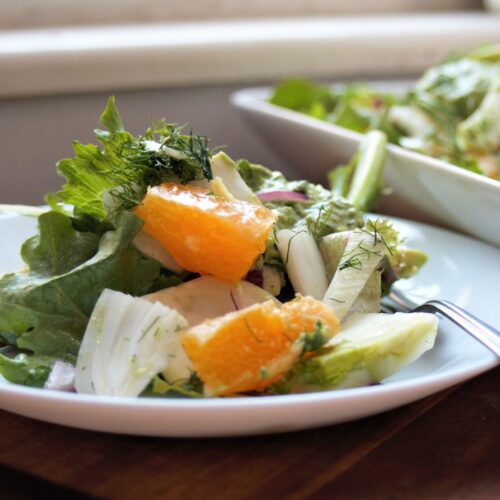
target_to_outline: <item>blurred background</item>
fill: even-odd
[[[268,85],[290,76],[302,76],[330,82],[356,80],[413,78],[448,55],[500,40],[500,15],[495,13],[499,2],[474,0],[264,0],[193,0],[186,2],[167,0],[115,0],[78,2],[74,0],[18,0],[14,2],[0,1],[0,203],[41,204],[46,191],[56,190],[63,180],[56,175],[54,165],[60,159],[71,155],[71,145],[74,138],[86,143],[94,140],[93,131],[109,95],[115,94],[126,128],[141,134],[154,119],[165,118],[171,122],[188,125],[195,131],[210,137],[212,146],[223,146],[233,157],[243,157],[283,170],[290,176],[298,175],[256,138],[230,105],[229,99],[232,92],[243,87]]]

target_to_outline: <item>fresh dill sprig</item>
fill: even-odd
[[[371,255],[375,255],[381,257],[382,253],[392,256],[395,250],[400,243],[399,234],[387,220],[369,220],[365,226],[361,231],[370,237],[370,241],[366,239],[362,240],[349,252],[345,255],[339,267],[339,271],[350,268],[361,270],[363,266],[363,259]],[[384,253],[379,249],[381,244],[385,249]]]
[[[111,195],[120,202],[121,207],[131,208],[139,204],[145,194],[147,186],[154,186],[170,180],[184,184],[194,180],[207,179],[212,179],[210,160],[212,152],[208,147],[208,140],[206,136],[182,133],[183,128],[162,121],[157,123],[151,128],[130,147],[124,157],[124,162],[131,175],[130,181],[120,185],[117,189],[110,191]]]
[[[373,236],[374,240],[373,246],[379,243],[383,244],[390,255],[393,255],[397,247],[403,243],[399,233],[388,220],[381,219],[377,219],[373,220],[369,220],[366,224],[362,231]]]
[[[318,350],[326,344],[330,338],[330,332],[326,326],[320,321],[317,321],[314,331],[310,332],[305,332],[300,335],[299,340],[302,344],[302,355],[309,352],[313,352]]]
[[[359,270],[363,269],[363,263],[362,258],[371,255],[382,256],[380,250],[370,248],[361,241],[353,251],[356,252],[345,261],[341,263],[339,267],[339,271],[349,268],[353,268]],[[377,245],[373,245],[374,248]]]
[[[212,174],[210,162],[210,158],[213,152],[208,147],[208,140],[206,136],[193,134],[191,130],[188,135],[182,133],[185,126],[177,126],[167,123],[163,120],[155,123],[153,127],[147,130],[144,136],[144,140],[151,141],[155,141],[160,144],[159,153],[156,159],[157,167],[165,169],[171,168],[181,181],[189,182],[195,178],[201,178],[212,179]]]
[[[160,319],[162,317],[158,316],[143,330],[143,331],[141,336],[138,341],[139,342],[141,342],[143,339],[148,333],[155,325]]]
[[[243,318],[246,327],[251,336],[255,339],[256,342],[261,343],[263,342],[263,340],[257,336],[251,327],[246,317],[243,316]]]
[[[321,216],[323,211],[325,207],[325,205],[320,205],[317,216],[316,220],[314,222],[314,227],[313,234],[316,235],[322,234],[321,233],[320,228],[319,226],[321,222]],[[322,226],[326,225],[325,224],[323,221]]]
[[[308,233],[307,229],[303,229],[296,231],[298,230],[291,229],[291,230],[294,234],[289,240],[287,245],[287,249],[286,256],[284,264],[285,268],[286,269],[288,265],[289,258],[291,247],[292,241],[299,235],[303,233]]]

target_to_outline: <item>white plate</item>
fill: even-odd
[[[414,363],[380,385],[354,389],[299,395],[291,395],[269,397],[201,400],[112,398],[82,395],[28,388],[0,382],[0,408],[37,419],[80,428],[118,433],[159,436],[226,436],[290,431],[327,425],[353,420],[397,407],[444,389],[485,371],[497,364],[495,356],[465,333],[443,321],[435,348]],[[394,219],[395,224],[408,238],[408,243],[423,249],[430,255],[430,260],[418,276],[404,283],[401,287],[415,301],[438,297],[447,297],[500,329],[499,305],[500,301],[500,250],[456,234],[420,224]],[[0,232],[3,244],[0,248],[0,273],[18,268],[20,264],[19,247],[22,241],[34,232],[35,220],[16,216],[0,216]]]
[[[388,149],[384,172],[385,183],[395,191],[387,209],[396,215],[420,218],[439,223],[477,237],[500,247],[500,182],[472,173],[444,162],[391,144]],[[325,174],[336,165],[347,163],[354,153],[363,135],[269,103],[267,99],[271,93],[270,88],[254,88],[236,92],[232,97],[232,102],[243,114],[256,131],[272,148],[277,150],[298,172],[300,176],[320,182],[325,180]]]

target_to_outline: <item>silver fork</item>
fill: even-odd
[[[388,296],[383,298],[381,305],[381,310],[386,313],[403,312],[421,312],[438,313],[450,320],[491,350],[497,357],[500,361],[500,332],[494,328],[458,306],[446,300],[430,300],[418,306],[395,290],[391,290]]]

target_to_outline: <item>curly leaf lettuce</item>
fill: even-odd
[[[143,199],[148,186],[155,185],[168,181],[185,182],[211,177],[210,159],[211,153],[207,146],[207,139],[203,136],[182,133],[182,129],[162,121],[157,123],[142,136],[136,137],[125,130],[113,97],[111,97],[100,119],[100,123],[109,130],[96,130],[95,134],[101,145],[85,144],[75,141],[73,145],[74,157],[61,160],[57,165],[58,172],[68,181],[57,194],[49,196],[47,200],[55,210],[60,202],[74,206],[74,215],[79,218],[110,222],[117,213],[135,206]]]

